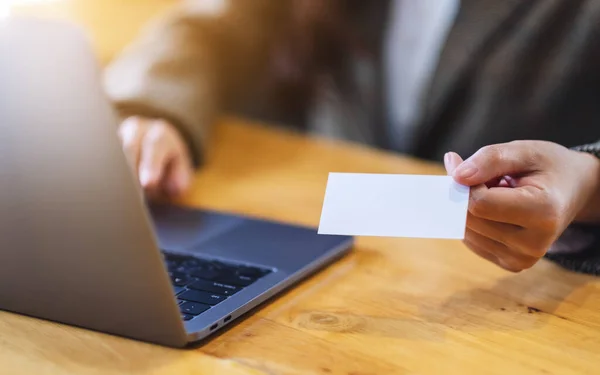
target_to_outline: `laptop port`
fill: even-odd
[[[211,331],[216,330],[214,329],[218,328],[218,323],[214,323],[216,324],[213,324],[210,328]]]
[[[223,322],[225,323],[229,322],[232,318],[232,316],[230,315],[226,317]]]

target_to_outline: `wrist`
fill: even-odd
[[[581,208],[576,216],[574,221],[580,223],[600,223],[600,159],[591,154],[583,152],[573,151],[573,152],[577,153],[577,162],[582,166],[582,178],[581,183],[582,189],[580,193],[582,200]]]

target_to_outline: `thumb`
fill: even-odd
[[[463,162],[463,159],[457,154],[453,152],[449,152],[445,154],[444,159],[444,163],[447,173],[451,176],[456,168]]]
[[[492,180],[512,175],[530,172],[536,168],[536,159],[532,147],[525,142],[512,142],[509,143],[487,146],[480,149],[473,155],[458,166],[453,172],[453,176],[457,183],[469,186],[484,184]]]

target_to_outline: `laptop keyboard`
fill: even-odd
[[[271,272],[271,270],[256,267],[226,263],[219,261],[203,259],[192,256],[168,253],[164,252],[164,257],[176,296],[178,300],[183,320],[188,321],[198,316]]]

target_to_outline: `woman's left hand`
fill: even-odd
[[[600,212],[587,212],[596,206],[593,202],[598,194],[600,182],[600,161],[592,155],[573,151],[554,143],[539,141],[517,141],[509,143],[484,147],[464,162],[456,153],[447,153],[444,160],[447,172],[459,183],[471,187],[465,244],[478,255],[509,271],[518,272],[531,267],[543,257],[551,246],[573,220],[600,216]]]

